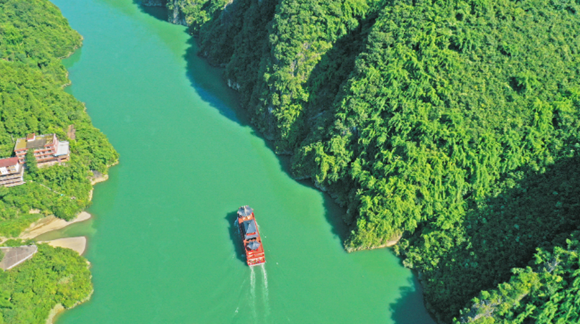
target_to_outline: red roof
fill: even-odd
[[[18,157],[10,157],[12,158],[8,158],[0,159],[0,167],[5,167],[12,166],[18,164],[18,160],[19,161]]]

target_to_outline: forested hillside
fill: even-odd
[[[460,320],[456,320],[455,323],[508,323],[512,324],[529,323],[535,320],[540,323],[580,323],[580,315],[578,307],[578,299],[580,295],[579,265],[578,250],[578,231],[572,235],[563,247],[556,247],[552,252],[541,249],[535,255],[533,265],[522,269],[514,269],[514,275],[509,282],[500,284],[498,288],[491,291],[483,291],[478,297],[473,299],[473,305],[463,310]]]
[[[67,21],[55,6],[47,0],[0,0],[0,158],[13,156],[14,140],[29,133],[43,134],[56,133],[60,140],[69,140],[71,149],[71,160],[65,164],[40,169],[30,168],[25,173],[26,184],[10,188],[0,187],[0,235],[5,237],[16,236],[33,221],[44,215],[52,214],[68,220],[90,204],[89,193],[92,188],[90,183],[91,169],[105,174],[109,166],[118,160],[118,155],[103,134],[92,125],[83,104],[62,89],[68,82],[66,72],[60,61],[81,45],[81,36],[71,29]],[[77,302],[88,297],[92,290],[90,274],[86,260],[71,250],[40,245],[39,251],[32,259],[17,267],[6,272],[0,271],[0,323],[45,323],[50,309],[59,304],[70,307]],[[75,138],[68,138],[67,131],[71,124],[77,132]],[[39,214],[29,212],[33,209],[41,210]],[[8,241],[12,244],[22,244],[17,241]]]
[[[531,267],[537,272],[534,254],[568,249],[567,239],[580,226],[580,160],[580,5],[577,1],[511,0],[410,1],[216,0],[195,1],[170,0],[170,18],[181,17],[198,40],[200,52],[211,64],[223,66],[227,84],[240,92],[240,100],[255,126],[268,138],[273,139],[277,153],[292,154],[294,177],[309,178],[347,208],[346,222],[353,229],[344,246],[350,251],[378,247],[403,235],[395,249],[402,257],[405,265],[418,271],[429,307],[442,322],[451,322],[482,290],[505,289],[507,282],[522,280],[522,270],[514,275],[510,269]],[[511,322],[507,314],[519,314],[522,306],[537,323],[548,323],[542,299],[534,297],[502,304],[500,312],[490,312],[478,320]],[[550,288],[558,277],[545,275],[538,283],[538,293]],[[574,273],[571,261],[559,264],[562,272]],[[564,321],[565,315],[556,312],[551,322]]]
[[[38,246],[38,251],[33,258],[6,272],[0,270],[0,323],[11,323],[42,324],[46,323],[49,312],[57,304],[61,304],[64,308],[69,308],[89,297],[92,292],[91,276],[86,260],[72,250],[61,248],[54,248],[43,244]]]
[[[27,214],[32,209],[38,209],[43,214],[52,214],[65,219],[70,219],[89,204],[91,169],[106,174],[108,166],[118,161],[118,155],[102,133],[92,126],[83,104],[62,90],[67,82],[66,71],[59,61],[81,45],[81,36],[72,30],[58,9],[48,1],[22,1],[12,0],[1,2],[0,21],[0,116],[0,158],[13,156],[14,140],[29,133],[43,134],[56,133],[60,140],[69,140],[71,147],[71,161],[65,165],[41,169],[37,172],[26,172],[26,179],[31,180],[24,185],[7,189],[0,187],[0,236],[16,236],[39,214]],[[76,140],[67,138],[67,128],[72,124],[76,130]]]

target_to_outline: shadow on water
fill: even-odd
[[[391,317],[394,322],[398,324],[435,324],[435,322],[424,309],[425,309],[423,296],[421,287],[415,276],[409,278],[407,286],[403,286],[399,288],[401,297],[397,299],[394,303],[390,304],[389,308],[392,315]]]
[[[332,199],[327,193],[323,193],[324,195],[324,201],[325,217],[327,221],[331,226],[331,231],[334,236],[339,238],[341,244],[347,240],[349,232],[349,229],[347,225],[344,221],[345,213],[346,215],[344,208],[340,206],[335,202]]]
[[[223,68],[211,67],[204,59],[197,55],[198,48],[194,37],[190,37],[187,43],[189,46],[184,56],[187,62],[187,69],[186,74],[191,83],[192,87],[196,89],[200,97],[223,115],[231,120],[236,122],[242,126],[250,126],[249,121],[244,112],[237,102],[237,92],[227,87],[223,78]],[[256,135],[255,131],[252,127],[252,134]]]
[[[198,55],[198,46],[194,37],[187,31],[183,31],[188,34],[189,38],[187,42],[188,47],[183,57],[186,61],[186,75],[195,91],[201,98],[205,102],[218,111],[224,116],[242,126],[250,126],[248,118],[237,102],[237,92],[227,87],[222,76],[223,69],[211,66],[207,61]],[[168,21],[168,9],[164,6],[146,6],[142,5],[143,0],[132,0],[142,12],[163,21]],[[252,127],[252,134],[257,135],[254,130]]]
[[[242,126],[250,126],[250,121],[245,112],[238,103],[238,93],[226,86],[225,80],[223,78],[223,68],[213,67],[203,58],[198,55],[199,48],[194,37],[190,35],[188,30],[185,30],[189,37],[187,43],[188,47],[183,57],[186,61],[186,75],[192,86],[203,101],[207,102],[210,106],[218,111],[224,116]],[[168,21],[168,9],[164,6],[144,6],[142,0],[132,0],[142,12],[163,21]],[[262,138],[262,136],[258,135],[252,126],[252,134]],[[269,148],[272,148],[271,143],[266,141]]]
[[[142,5],[142,1],[140,0],[133,0],[133,3],[137,5],[141,11],[152,16],[157,19],[167,21],[168,16],[168,12],[165,6],[146,6]]]
[[[239,227],[238,227],[236,222],[237,218],[237,212],[232,212],[227,214],[225,218],[229,225],[228,227],[231,240],[235,250],[236,258],[245,264],[246,264],[244,247],[241,243],[239,231]]]

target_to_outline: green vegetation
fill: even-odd
[[[522,274],[533,270],[519,270],[513,279],[511,269],[530,266],[538,272],[534,254],[568,250],[566,240],[580,226],[580,169],[580,5],[577,1],[513,0],[410,1],[335,1],[283,0],[195,1],[173,0],[168,6],[182,15],[199,41],[200,51],[212,64],[222,66],[229,85],[240,92],[241,102],[258,129],[274,141],[277,152],[293,154],[293,174],[298,178],[309,178],[347,208],[346,222],[352,230],[344,245],[351,251],[381,246],[393,237],[404,236],[395,249],[403,258],[405,265],[418,271],[429,306],[443,322],[451,322],[482,290],[508,290],[509,281],[532,280]],[[519,300],[485,316],[481,320],[511,322],[525,309],[539,321],[544,311],[552,310],[545,296]],[[558,276],[548,274],[534,284],[537,295],[558,286]],[[571,278],[575,270],[572,261],[558,264],[564,277]],[[568,321],[574,315],[555,312],[551,322]],[[561,284],[563,295],[568,294],[566,284]]]
[[[26,184],[10,188],[0,187],[0,236],[15,237],[32,222],[45,215],[52,214],[68,220],[90,204],[89,193],[92,188],[90,183],[91,169],[105,174],[109,166],[118,161],[118,155],[102,133],[93,127],[82,103],[63,91],[63,86],[69,82],[60,59],[68,55],[81,45],[81,36],[70,28],[67,21],[56,7],[47,0],[0,0],[0,108],[0,157],[12,157],[15,140],[29,133],[43,134],[56,133],[59,139],[70,141],[71,160],[63,165],[38,169],[32,155],[27,156],[28,169],[25,175]],[[51,309],[59,303],[68,308],[89,296],[92,290],[87,261],[72,250],[39,245],[39,251],[32,259],[6,272],[0,271],[0,323],[44,323]],[[66,132],[70,124],[76,129],[76,139],[68,138]],[[41,214],[30,214],[31,209],[39,209]],[[18,241],[9,241],[4,244],[23,244]]]
[[[494,291],[483,291],[478,297],[473,299],[471,308],[462,310],[462,318],[454,323],[475,323],[480,324],[503,323],[517,324],[524,323],[578,323],[580,319],[578,307],[578,297],[580,293],[580,273],[578,253],[579,244],[577,231],[566,243],[566,248],[556,247],[552,253],[543,249],[539,250],[534,259],[534,266],[523,269],[514,269],[514,275],[509,282],[501,284]]]
[[[68,82],[66,75],[66,71],[58,59],[66,57],[81,45],[81,38],[79,34],[68,26],[68,22],[62,15],[56,6],[47,1],[24,1],[2,0],[0,4],[2,8],[0,12],[0,23],[2,27],[0,34],[0,58],[9,62],[21,62],[31,67],[42,70],[45,76],[62,85]]]
[[[62,304],[65,308],[69,308],[88,297],[92,292],[91,277],[86,260],[72,250],[61,248],[53,248],[45,244],[41,244],[33,258],[6,272],[0,270],[0,323],[45,323],[51,309],[58,304]]]
[[[29,163],[30,172],[25,173],[26,185],[0,190],[0,236],[15,236],[41,215],[28,213],[32,209],[39,209],[42,215],[52,214],[67,220],[71,219],[80,211],[89,205],[90,179],[92,169],[106,174],[108,166],[118,161],[118,155],[102,133],[92,126],[83,104],[61,89],[67,83],[66,72],[59,59],[65,57],[81,45],[81,36],[72,30],[58,9],[48,1],[11,1],[0,1],[0,80],[0,157],[13,156],[14,140],[29,133],[43,134],[56,133],[60,140],[69,140],[71,148],[71,161],[62,166],[56,166],[35,170],[33,163]],[[67,138],[66,129],[73,124],[76,131],[76,140]]]
[[[37,163],[37,161],[34,155],[34,150],[29,150],[26,154],[25,158],[26,164],[26,172],[30,174],[32,176],[36,176],[38,173],[39,169]]]

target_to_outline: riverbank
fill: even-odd
[[[15,239],[27,240],[36,238],[43,234],[62,229],[70,225],[88,220],[93,216],[86,211],[82,211],[73,219],[69,221],[64,220],[51,215],[42,218],[32,223],[17,237]],[[90,179],[92,186],[110,179],[108,175],[93,171],[93,175]],[[89,192],[89,201],[92,201],[94,188]],[[0,244],[5,241],[12,238],[1,237],[0,240]],[[32,214],[40,212],[34,209],[29,212]],[[110,166],[118,164],[116,163]]]
[[[32,223],[32,224],[16,237],[0,237],[0,244],[1,244],[10,239],[14,239],[27,240],[33,239],[43,234],[64,228],[75,223],[86,221],[92,217],[92,215],[85,211],[81,211],[75,218],[70,221],[68,221],[58,218],[53,215],[46,216]],[[31,213],[36,213],[36,210],[31,210]]]
[[[50,311],[46,321],[46,324],[54,324],[59,315],[61,315],[65,310],[69,310],[73,308],[90,300],[91,297],[94,292],[94,290],[90,292],[90,293],[87,297],[82,300],[79,301],[69,308],[65,308],[62,304],[56,304]]]
[[[17,239],[27,240],[35,238],[41,235],[52,231],[61,229],[70,225],[90,219],[92,215],[86,211],[82,211],[74,219],[70,221],[66,221],[62,219],[56,217],[52,215],[45,217],[33,223],[18,236]]]
[[[14,239],[28,240],[37,238],[44,234],[62,229],[74,224],[86,221],[93,217],[91,214],[83,210],[73,219],[69,221],[64,220],[51,215],[42,218],[34,222],[17,237]],[[41,241],[37,243],[45,243],[53,247],[59,247],[73,250],[82,256],[86,250],[88,241],[86,236],[71,237],[59,238],[51,240]],[[87,297],[75,303],[72,307],[66,308],[61,304],[56,304],[51,310],[46,320],[46,324],[53,324],[59,316],[65,311],[73,308],[91,299],[92,291]],[[92,186],[110,179],[108,175],[96,174],[90,179]],[[0,244],[5,241],[12,238],[0,238]],[[90,200],[92,200],[94,187],[90,192]],[[38,213],[38,210],[31,210],[30,213]],[[90,262],[86,259],[87,267],[90,267]]]
[[[73,219],[69,221],[64,220],[51,215],[41,218],[31,224],[21,233],[16,237],[0,237],[0,244],[9,239],[17,239],[26,240],[33,239],[43,234],[53,231],[59,230],[75,223],[86,221],[92,217],[92,215],[86,211],[82,211]],[[96,171],[93,171],[93,175],[90,180],[92,188],[89,193],[89,201],[92,201],[94,189],[94,186],[109,179],[109,174],[102,174]],[[32,214],[36,214],[40,213],[40,210],[36,209],[31,209],[29,213]],[[117,162],[107,166],[111,167],[118,164]]]
[[[91,185],[93,186],[97,184],[105,181],[109,179],[108,173],[104,175],[96,171],[93,171],[93,177],[91,177]],[[90,190],[89,195],[89,201],[92,201],[94,189],[94,186],[93,189]],[[109,168],[119,163],[117,162],[112,165],[108,166]]]
[[[372,246],[355,248],[345,247],[345,250],[350,253],[358,251],[369,250],[379,249],[391,247],[395,246],[399,242],[402,237],[402,235],[396,235],[384,242],[384,243]]]
[[[83,211],[75,218],[69,222],[57,218],[51,215],[40,220],[34,223],[26,230],[20,236],[32,236],[32,238],[38,237],[43,234],[62,229],[73,224],[89,220],[92,216],[89,212]],[[58,247],[70,249],[82,256],[86,250],[88,241],[87,236],[78,236],[76,237],[67,237],[44,241],[40,241],[37,243],[45,243],[53,247]],[[62,313],[90,300],[94,290],[87,297],[79,301],[69,308],[65,308],[62,304],[56,304],[51,310],[46,320],[46,324],[53,324]],[[89,194],[89,200],[92,201],[94,189],[94,185],[109,180],[109,175],[93,171],[93,177],[90,178],[92,188]],[[109,166],[110,167],[119,164],[117,162]],[[87,259],[87,264],[90,268],[90,263]]]

